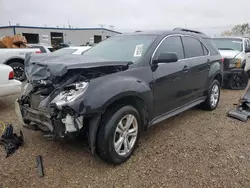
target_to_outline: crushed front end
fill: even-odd
[[[26,125],[26,128],[34,129],[35,128],[54,137],[63,137],[68,134],[73,133],[79,133],[83,126],[84,114],[80,114],[72,110],[69,106],[73,102],[82,95],[88,86],[88,82],[80,82],[76,83],[73,83],[63,88],[62,91],[55,89],[48,95],[49,86],[45,87],[34,87],[32,84],[28,83],[23,94],[20,99],[17,100],[16,105],[16,111],[21,119]]]
[[[62,138],[68,135],[78,135],[85,126],[85,120],[91,116],[93,122],[97,123],[96,114],[88,114],[87,110],[89,106],[85,106],[84,101],[86,97],[85,95],[88,89],[90,83],[93,79],[124,70],[128,68],[128,62],[103,62],[103,60],[95,59],[90,59],[86,57],[71,56],[69,57],[59,57],[47,55],[40,55],[35,57],[31,56],[27,57],[25,63],[25,71],[27,78],[27,83],[21,96],[16,102],[16,112],[21,121],[24,123],[26,128],[39,130],[54,138]],[[94,138],[94,132],[90,133]],[[92,122],[86,121],[90,124]]]

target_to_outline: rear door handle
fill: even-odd
[[[186,72],[190,69],[189,68],[186,64],[183,68],[183,71]]]

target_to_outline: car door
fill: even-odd
[[[184,54],[183,47],[180,36],[168,36],[162,40],[153,57],[153,59],[161,54],[161,53],[174,52],[177,54],[179,60],[177,62],[169,63],[159,63],[153,70],[154,81],[153,88],[155,103],[155,116],[159,116],[180,106],[179,100],[186,94],[183,89],[186,83],[184,79],[185,71],[185,67]]]
[[[182,36],[182,40],[184,48],[185,58],[186,64],[189,70],[185,76],[185,79],[187,83],[186,87],[187,95],[183,99],[182,103],[193,101],[200,97],[204,95],[204,92],[206,88],[209,74],[210,64],[209,51],[199,39],[192,36]]]

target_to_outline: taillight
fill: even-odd
[[[224,63],[224,58],[223,59],[222,57],[221,62]]]
[[[41,51],[37,51],[34,53],[41,54]]]
[[[14,71],[11,71],[9,74],[9,80],[15,79],[14,78]]]

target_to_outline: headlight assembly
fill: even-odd
[[[229,68],[235,68],[233,67],[237,68],[241,68],[242,66],[242,60],[237,58],[233,59],[232,58],[229,64]]]
[[[78,82],[80,83],[75,83],[70,85],[63,91],[58,94],[51,102],[52,103],[56,104],[56,105],[60,110],[62,107],[62,106],[66,105],[76,100],[84,94],[87,89],[88,85],[88,82]]]

